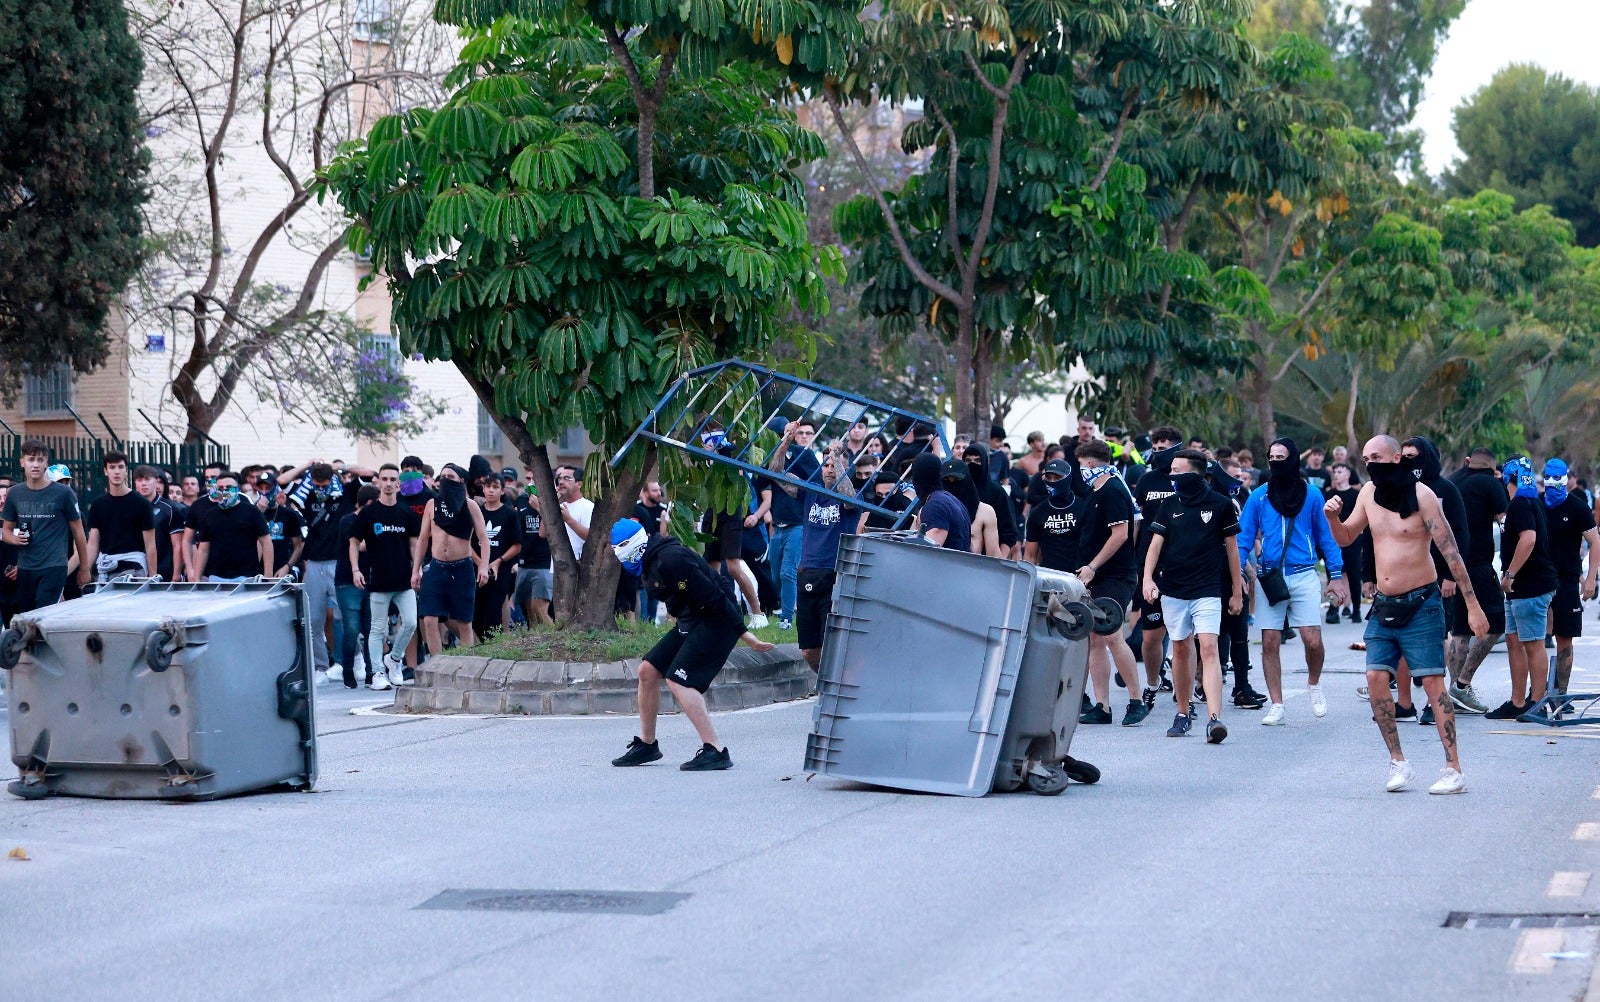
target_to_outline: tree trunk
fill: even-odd
[[[955,355],[953,376],[955,385],[955,419],[958,433],[968,433],[978,438],[973,378],[975,321],[972,303],[969,298],[958,310],[958,330],[955,345]]]
[[[987,429],[993,420],[994,391],[997,363],[995,357],[996,335],[989,333],[981,333],[977,336],[973,365],[974,386],[973,391],[975,412],[973,433],[976,441],[986,441]]]
[[[1146,364],[1141,374],[1140,390],[1134,405],[1134,417],[1139,431],[1148,431],[1154,424],[1154,399],[1156,377],[1158,372],[1158,361],[1153,356]]]
[[[1353,369],[1349,387],[1349,395],[1345,418],[1345,430],[1347,437],[1347,448],[1353,456],[1359,456],[1361,452],[1358,442],[1355,427],[1355,420],[1358,403],[1358,393],[1359,379],[1362,368],[1362,360],[1358,357]]]
[[[1273,383],[1263,367],[1268,364],[1264,359],[1250,377],[1254,400],[1254,405],[1264,441],[1268,445],[1277,438],[1277,434],[1273,396]]]

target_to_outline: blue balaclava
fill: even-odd
[[[1504,464],[1502,476],[1504,484],[1516,484],[1516,497],[1537,498],[1538,492],[1532,465],[1528,458],[1521,456],[1514,456]]]
[[[1543,470],[1545,503],[1548,508],[1554,508],[1561,504],[1568,495],[1567,482],[1568,466],[1562,459],[1552,458],[1545,463]]]

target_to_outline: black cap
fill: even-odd
[[[1071,466],[1065,460],[1059,459],[1054,459],[1044,463],[1040,470],[1040,475],[1049,474],[1056,474],[1064,478],[1071,477]]]
[[[506,467],[502,469],[501,474],[503,479],[516,479],[518,475],[516,470],[511,467]]]
[[[942,464],[940,472],[942,480],[958,481],[969,478],[969,472],[964,462],[960,459],[949,459]]]

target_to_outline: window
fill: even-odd
[[[25,417],[37,417],[67,413],[71,403],[72,377],[69,367],[64,363],[59,363],[42,373],[27,372],[24,376]]]
[[[576,455],[584,453],[587,442],[585,430],[580,426],[575,426],[564,429],[560,434],[557,445],[557,452],[563,455]]]
[[[480,401],[478,405],[478,453],[487,456],[491,455],[504,456],[505,444],[503,436],[490,413]]]
[[[387,43],[393,40],[397,27],[397,21],[394,14],[392,0],[356,0],[352,28],[353,37],[360,41],[371,43]]]
[[[368,334],[362,337],[361,349],[364,354],[380,356],[386,359],[397,369],[402,368],[402,360],[397,338],[390,334]]]

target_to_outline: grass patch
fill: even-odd
[[[473,648],[451,652],[507,660],[565,662],[611,662],[641,657],[651,649],[667,628],[648,624],[623,622],[614,630],[606,631],[551,627],[521,628],[502,633],[493,634]],[[774,644],[795,643],[795,630],[780,630],[775,625],[755,632],[763,639]]]

